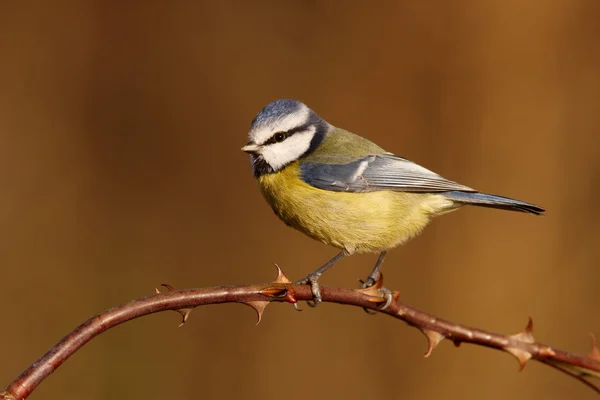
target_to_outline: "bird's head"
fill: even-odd
[[[314,150],[322,140],[324,135],[333,127],[300,101],[288,99],[274,101],[262,109],[252,121],[249,133],[249,142],[241,149],[251,155],[255,176],[259,176],[268,173],[276,172]]]

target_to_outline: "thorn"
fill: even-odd
[[[591,338],[592,342],[592,349],[590,353],[588,353],[588,357],[589,357],[596,360],[600,360],[600,349],[598,348],[596,338],[594,334],[590,333]]]
[[[534,332],[533,331],[533,321],[530,315],[528,318],[528,323],[525,329],[525,332],[530,333]]]
[[[383,285],[383,274],[380,274],[380,278],[371,286],[366,288],[355,289],[369,297],[368,301],[375,303],[382,303],[386,302],[384,295],[380,289]],[[365,283],[361,280],[360,281],[361,283]]]
[[[181,308],[183,309],[172,310],[177,312],[182,315],[182,322],[177,327],[181,327],[186,323],[193,308]],[[169,292],[173,292],[175,290],[174,287],[168,284],[161,284],[161,286],[166,288],[168,293]],[[155,287],[155,292],[156,294],[160,294],[162,292],[158,289],[160,288]]]
[[[178,328],[182,327],[187,321],[192,310],[192,308],[186,308],[182,309],[174,310],[176,311],[182,315],[182,321],[178,326]]]
[[[459,348],[462,342],[458,340],[453,340],[453,342],[454,346],[458,348],[458,346]]]
[[[268,301],[249,301],[242,303],[251,307],[256,311],[257,315],[257,323],[254,325],[258,325],[261,322],[263,313],[264,313],[264,309],[271,303]]]
[[[285,298],[285,301],[289,303],[296,304],[297,300],[295,297],[295,292],[288,286],[268,286],[270,287],[263,288],[260,292],[262,295],[273,298]],[[276,285],[281,285],[280,283]],[[294,308],[298,309],[297,307]]]
[[[530,316],[526,327],[523,331],[508,337],[518,341],[528,343],[536,343],[533,334],[533,322]],[[504,349],[511,354],[516,357],[519,363],[520,367],[519,371],[523,370],[527,361],[532,358],[532,354],[524,350],[514,347],[508,347]]]
[[[527,361],[532,358],[532,354],[524,350],[516,348],[512,348],[510,347],[505,349],[505,350],[511,354],[516,357],[520,365],[519,371],[523,370]]]
[[[278,275],[274,282],[272,283],[290,284],[292,283],[283,272],[281,268],[276,263],[274,264],[278,271]]]
[[[159,286],[164,287],[167,289],[167,292],[171,292],[175,290],[174,287],[168,284],[164,284],[164,283]],[[156,287],[155,288],[154,287],[156,295],[157,294],[161,293],[160,289]]]
[[[425,335],[428,341],[428,349],[425,355],[426,358],[429,357],[436,348],[441,341],[445,338],[442,334],[436,331],[430,329],[420,328],[421,332]]]
[[[300,310],[296,305],[297,301],[294,295],[296,293],[289,287],[292,283],[282,271],[278,264],[274,264],[277,269],[278,273],[277,278],[270,284],[274,285],[265,288],[261,290],[261,294],[269,297],[284,298],[286,302],[292,303],[297,310]]]
[[[533,322],[531,317],[529,317],[528,323],[524,331],[518,333],[514,335],[509,336],[516,340],[528,343],[535,343],[535,340],[533,334]]]

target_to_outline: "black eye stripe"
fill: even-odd
[[[308,130],[308,128],[312,125],[309,123],[302,125],[292,129],[286,132],[286,133],[288,137],[293,134],[299,132]]]
[[[284,141],[286,139],[294,134],[298,132],[306,131],[312,124],[308,123],[303,125],[302,125],[286,131],[277,132],[266,141],[262,144],[264,145],[268,145]],[[281,134],[284,134],[283,138],[281,138]]]
[[[281,134],[280,133],[280,131],[273,136],[268,139],[268,140],[263,143],[263,145],[268,145],[276,143],[282,140],[277,140],[277,135]]]

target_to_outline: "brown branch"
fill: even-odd
[[[279,276],[274,282],[260,285],[227,286],[198,289],[176,290],[165,284],[169,291],[134,300],[103,312],[85,321],[66,336],[26,370],[0,394],[0,400],[19,400],[27,398],[43,380],[55,371],[64,361],[97,335],[113,327],[135,318],[167,310],[175,310],[183,315],[183,325],[193,308],[202,305],[235,302],[247,304],[257,311],[259,323],[266,306],[272,302],[288,302],[295,305],[297,301],[312,300],[312,295],[309,287],[304,285],[293,285],[279,270]],[[323,301],[356,306],[380,312],[402,320],[422,331],[428,339],[429,346],[425,356],[429,356],[442,339],[446,338],[458,345],[465,342],[506,351],[517,357],[522,369],[530,358],[549,365],[578,379],[600,394],[600,387],[589,380],[590,376],[600,377],[600,354],[594,340],[593,351],[588,356],[575,355],[534,341],[531,320],[524,331],[515,335],[503,335],[484,331],[448,321],[416,309],[399,301],[398,294],[394,292],[394,300],[389,308],[383,311],[379,310],[383,300],[380,289],[382,284],[382,279],[378,284],[368,289],[321,288]]]

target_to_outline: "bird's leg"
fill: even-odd
[[[367,288],[372,286],[379,280],[381,276],[380,269],[387,254],[387,250],[383,250],[380,254],[371,272],[362,284],[360,288]]]
[[[383,250],[380,254],[372,271],[361,285],[361,288],[368,288],[374,285],[381,277],[380,269],[387,254],[387,250]],[[392,294],[390,290],[382,286],[380,289],[381,290],[386,301],[385,305],[380,309],[384,310],[388,308],[391,304],[392,300]]]
[[[308,306],[314,307],[321,303],[322,299],[320,291],[320,285],[318,281],[320,277],[323,273],[346,255],[346,251],[341,251],[337,255],[327,262],[322,266],[302,279],[293,283],[301,285],[304,284],[309,284],[311,287],[311,291],[313,295],[313,302],[307,302]]]

